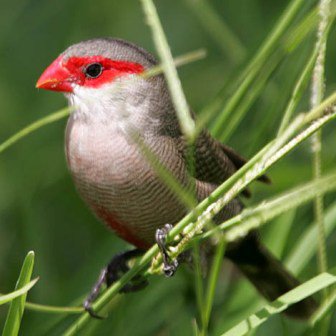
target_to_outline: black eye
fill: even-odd
[[[102,72],[103,68],[101,64],[99,63],[95,63],[88,65],[85,69],[85,75],[90,78],[96,78],[100,76]]]

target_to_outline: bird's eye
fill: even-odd
[[[100,76],[102,72],[103,68],[101,64],[99,63],[95,63],[88,65],[85,69],[85,75],[90,78],[96,78]]]

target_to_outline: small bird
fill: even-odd
[[[127,270],[126,261],[142,253],[157,242],[163,254],[165,275],[172,275],[177,267],[177,260],[170,260],[166,251],[165,238],[170,228],[188,213],[188,208],[158,174],[144,154],[142,146],[147,148],[184,188],[194,187],[197,200],[201,201],[208,196],[221,184],[245,164],[246,160],[229,147],[216,140],[204,129],[199,133],[194,146],[194,166],[192,170],[188,162],[187,144],[181,130],[164,76],[158,75],[148,78],[140,75],[157,64],[155,58],[145,50],[127,41],[111,38],[97,38],[78,43],[69,47],[44,71],[36,84],[36,88],[63,92],[74,110],[69,118],[66,129],[65,148],[67,163],[78,192],[95,215],[123,239],[137,248],[116,256],[102,272],[97,283],[84,304],[85,309],[93,316],[97,317],[91,308],[91,303],[97,296],[101,285],[105,282],[109,285],[119,278],[121,271]],[[252,283],[263,296],[271,301],[299,285],[299,281],[260,243],[257,232],[253,231],[243,238],[228,245],[225,254]],[[309,317],[315,309],[315,302],[308,298],[290,307],[286,312],[290,316],[303,319]],[[240,213],[244,207],[237,197],[224,207],[213,221],[220,223]],[[139,290],[144,284],[140,281],[132,286]],[[268,182],[267,177],[261,177],[261,181]]]

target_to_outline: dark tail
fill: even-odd
[[[290,272],[285,269],[281,262],[274,257],[259,241],[256,233],[251,231],[244,239],[229,246],[226,252],[226,256],[234,262],[245,276],[249,279],[259,292],[266,298],[271,301],[276,299],[283,294],[298,286],[300,283]],[[317,303],[311,298],[307,298],[289,307],[284,313],[290,317],[298,319],[306,319],[310,317],[317,308]]]

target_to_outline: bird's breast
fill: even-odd
[[[96,215],[119,234],[122,238],[139,247],[145,248],[154,242],[155,230],[167,223],[176,223],[187,211],[174,194],[155,172],[151,165],[146,159],[136,143],[128,139],[115,128],[100,124],[89,124],[70,119],[67,127],[66,138],[66,153],[68,166],[78,190],[82,197]],[[177,164],[175,174],[178,178],[183,175],[183,167]]]

